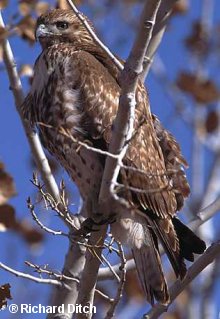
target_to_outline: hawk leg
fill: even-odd
[[[97,222],[94,219],[90,218],[91,217],[85,219],[81,225],[81,227],[79,230],[75,231],[75,236],[81,236],[85,237],[89,235],[91,232],[95,232],[100,230],[101,226],[114,223],[116,220],[116,215],[112,215],[106,219],[102,219],[101,221]]]

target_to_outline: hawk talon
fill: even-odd
[[[81,225],[81,228],[77,231],[75,233],[76,235],[85,236],[90,236],[91,231],[92,232],[96,232],[99,231],[101,226],[108,224],[111,224],[115,222],[116,220],[115,215],[114,215],[110,217],[102,220],[98,222],[91,218],[89,218],[85,219]],[[99,226],[96,228],[94,228],[94,226]]]

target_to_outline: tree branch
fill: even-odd
[[[121,63],[103,43],[98,37],[93,30],[89,24],[89,23],[82,13],[81,14],[77,8],[73,3],[72,0],[67,0],[68,3],[76,15],[82,23],[91,36],[98,46],[102,48],[104,52],[106,52],[109,57],[116,66],[121,70],[123,69],[123,65]]]
[[[7,71],[10,83],[10,87],[13,93],[16,107],[23,125],[24,129],[26,135],[37,167],[41,174],[43,180],[47,188],[47,189],[56,200],[59,201],[59,190],[55,180],[53,176],[47,159],[45,155],[38,136],[37,133],[32,130],[27,124],[22,117],[20,106],[21,106],[24,100],[24,94],[22,88],[21,82],[17,70],[16,65],[12,51],[8,40],[4,39],[1,44],[3,49],[3,58]],[[0,13],[0,27],[4,28],[5,27],[1,12]]]
[[[140,28],[131,52],[122,72],[120,81],[121,85],[121,94],[119,103],[119,107],[114,125],[114,130],[108,151],[113,154],[120,154],[118,159],[107,157],[99,196],[99,207],[98,211],[102,212],[103,218],[108,217],[109,212],[108,207],[112,206],[113,189],[119,173],[120,165],[128,147],[126,141],[129,141],[132,136],[136,102],[135,101],[135,93],[138,82],[138,78],[142,71],[144,57],[151,38],[152,32],[155,22],[157,13],[161,0],[155,1],[148,1],[144,7],[140,25]],[[92,256],[90,252],[87,250],[85,267],[81,279],[81,284],[78,301],[81,305],[93,304],[94,294],[100,262],[101,250],[95,252],[99,258]],[[104,225],[99,233],[92,234],[90,243],[95,244],[98,242],[102,244],[106,235],[107,227]],[[91,318],[91,314],[86,315],[79,314],[77,318]]]
[[[20,116],[34,159],[37,167],[40,172],[45,185],[46,185],[47,190],[58,204],[60,210],[64,214],[68,213],[60,202],[60,198],[59,189],[51,172],[47,159],[45,155],[38,136],[26,123],[22,117],[20,107],[24,100],[24,96],[20,79],[16,67],[15,60],[8,40],[5,39],[1,42],[3,50],[3,58],[7,71],[17,110]],[[83,268],[85,260],[85,247],[76,243],[70,243],[66,257],[63,270],[63,274],[71,275],[79,278]],[[71,289],[69,290],[64,287],[65,283],[61,287],[61,285],[54,291],[52,299],[52,305],[59,305],[63,303],[67,304],[71,303],[74,304],[78,296],[78,288],[76,282],[71,282],[69,286]],[[5,27],[2,17],[0,12],[0,26]],[[71,231],[72,228],[71,223],[66,223],[66,224]],[[71,316],[67,313],[67,319]]]
[[[121,88],[121,93],[119,101],[119,106],[116,118],[114,124],[114,130],[109,147],[109,152],[115,154],[119,154],[118,158],[114,159],[109,157],[106,160],[99,197],[99,203],[102,208],[104,201],[108,203],[104,208],[108,207],[109,203],[112,199],[114,191],[114,186],[117,181],[121,163],[128,147],[128,143],[125,142],[129,141],[132,136],[133,130],[133,124],[135,116],[135,109],[136,103],[135,98],[135,94],[138,83],[139,76],[143,69],[143,64],[145,53],[148,47],[151,37],[156,18],[157,13],[161,0],[154,1],[153,0],[147,2],[144,7],[139,30],[131,52],[125,64],[120,78]],[[104,211],[104,213],[107,217],[108,212]]]
[[[171,300],[168,306],[165,306],[160,304],[156,304],[147,314],[143,316],[143,319],[155,319],[159,317],[160,315],[168,310],[168,308],[179,294],[184,290],[186,286],[188,286],[191,281],[196,277],[209,265],[220,255],[220,242],[217,242],[210,246],[203,255],[199,258],[197,260],[188,270],[187,274],[183,281],[178,280],[171,286],[170,291],[170,300]]]
[[[177,0],[162,0],[157,15],[155,26],[153,29],[152,36],[150,40],[150,42],[146,51],[144,60],[143,69],[142,73],[140,77],[141,81],[144,82],[149,72],[153,59],[154,55],[158,48],[162,39],[164,33],[170,16],[172,11],[172,8],[174,4]]]
[[[117,243],[119,250],[119,255],[121,260],[120,273],[120,279],[116,296],[107,313],[105,319],[110,319],[114,317],[114,314],[117,306],[119,302],[122,297],[122,294],[126,278],[126,260],[123,249],[122,245],[118,242]]]
[[[46,284],[55,285],[60,287],[62,286],[64,287],[65,285],[65,289],[69,289],[68,285],[65,284],[65,283],[58,280],[50,279],[46,279],[40,278],[33,276],[32,275],[17,271],[1,262],[0,263],[0,268],[3,269],[8,272],[18,277],[20,277],[26,279],[31,280],[37,283]]]

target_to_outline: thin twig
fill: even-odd
[[[72,135],[70,131],[61,127],[62,128],[58,128],[58,130],[59,133],[66,137],[71,139],[71,141],[75,143],[75,144],[83,147],[86,149],[99,154],[111,157],[117,159],[119,155],[111,153],[107,151],[104,151],[98,148],[93,147],[86,143],[86,142],[91,143],[91,141],[87,141],[81,142],[83,141],[78,140]],[[42,123],[43,122],[37,122],[38,125],[41,126],[49,128],[57,131],[57,130],[54,126]]]
[[[10,273],[18,277],[20,277],[26,279],[31,280],[37,283],[46,284],[54,285],[59,286],[65,286],[65,288],[69,289],[69,286],[64,283],[63,283],[60,281],[52,279],[45,279],[36,277],[29,274],[24,273],[16,270],[4,264],[5,263],[0,262],[0,268],[1,268]]]
[[[53,197],[50,193],[44,191],[43,186],[39,181],[36,174],[33,174],[33,180],[31,180],[32,184],[37,187],[38,190],[45,202],[47,208],[49,207],[58,214],[59,217],[71,228],[77,230],[77,226],[76,228],[73,221],[73,218],[69,213],[67,206],[62,196],[60,196],[60,202],[58,203]]]
[[[122,72],[120,81],[121,83],[121,93],[119,101],[119,106],[116,118],[114,124],[114,130],[109,147],[109,152],[115,154],[120,154],[119,159],[114,159],[107,157],[100,190],[99,199],[100,204],[104,201],[112,200],[111,199],[114,193],[114,184],[117,180],[120,169],[120,165],[124,157],[128,147],[126,141],[132,137],[133,131],[133,127],[135,116],[135,108],[136,104],[135,97],[135,93],[138,83],[139,75],[142,73],[144,56],[149,44],[155,22],[158,9],[162,1],[159,0],[155,1],[148,1],[145,5],[143,10],[140,28],[131,52],[125,64],[124,69]]]
[[[115,271],[112,266],[110,262],[106,259],[104,255],[102,253],[102,258],[108,267],[109,269],[112,273],[118,282],[120,282],[120,278]]]
[[[126,278],[126,260],[123,249],[122,245],[120,243],[116,241],[119,251],[119,256],[121,260],[120,271],[120,279],[118,288],[116,296],[114,299],[114,301],[108,311],[106,315],[105,319],[110,319],[114,317],[114,314],[117,306],[122,297],[122,293],[123,291]]]
[[[165,190],[169,190],[172,189],[175,193],[175,191],[170,184],[165,185],[164,187],[148,189],[142,189],[126,185],[116,182],[113,184],[121,189],[124,189],[129,190],[136,193],[144,194],[148,194],[161,192]]]
[[[49,270],[45,268],[43,268],[38,265],[32,263],[28,261],[25,261],[25,264],[30,267],[35,269],[35,271],[39,274],[46,274],[51,277],[51,276],[54,277],[59,280],[62,281],[65,279],[68,281],[74,281],[78,283],[80,282],[78,278],[71,277],[63,274],[59,274],[51,270]],[[113,299],[108,296],[98,289],[95,289],[95,292],[105,299],[111,303],[113,302]]]
[[[17,110],[20,116],[29,144],[31,148],[36,165],[41,174],[43,180],[48,190],[57,201],[59,201],[59,190],[51,171],[49,164],[42,147],[38,136],[27,124],[24,120],[22,116],[20,107],[24,100],[24,94],[22,88],[21,82],[17,70],[16,65],[12,51],[8,40],[4,39],[2,42],[3,54],[3,58],[7,71],[10,83],[10,87],[12,90]],[[5,27],[1,12],[0,13],[0,27]]]
[[[145,80],[149,72],[151,65],[153,61],[154,55],[157,50],[159,46],[166,28],[170,16],[172,12],[172,8],[174,4],[177,0],[163,0],[159,8],[155,25],[150,42],[147,48],[145,55],[143,69],[142,73],[140,77],[141,81],[144,83]]]
[[[73,3],[72,0],[67,0],[70,6],[76,15],[82,23],[86,29],[98,46],[102,48],[107,54],[114,64],[121,70],[123,69],[123,66],[120,62],[111,52],[103,43],[97,36],[89,24],[86,18],[81,14],[77,8]]]
[[[29,210],[34,220],[40,227],[40,228],[49,233],[53,235],[60,235],[64,236],[69,237],[69,235],[61,231],[55,231],[47,227],[40,221],[35,212],[34,206],[31,202],[29,197],[27,201],[27,202]]]

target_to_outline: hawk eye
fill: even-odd
[[[63,21],[60,21],[56,22],[56,25],[57,29],[64,30],[68,28],[69,26],[69,24],[67,22]]]

